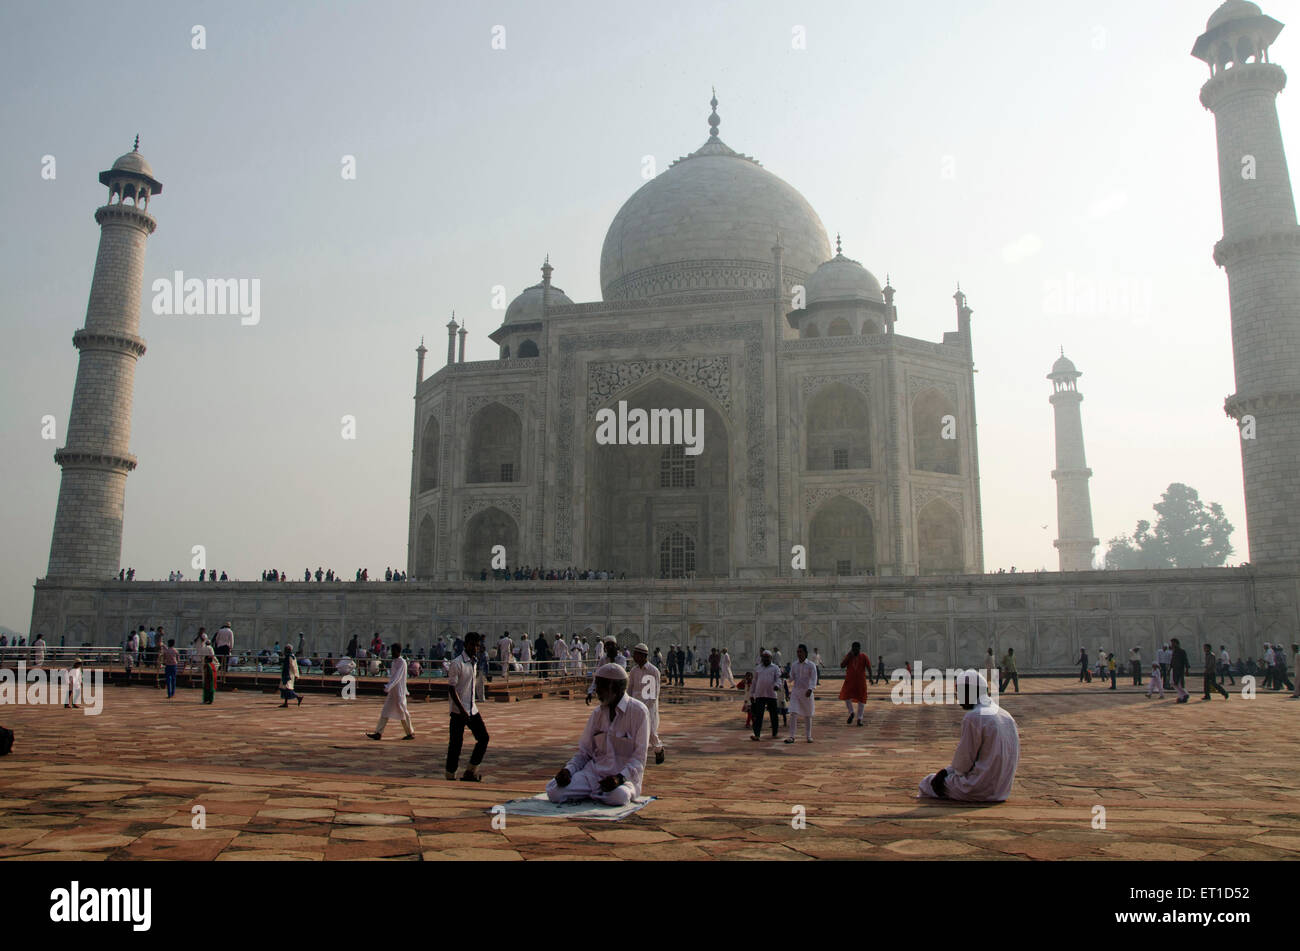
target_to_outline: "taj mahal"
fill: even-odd
[[[499,358],[466,362],[464,321],[447,323],[446,364],[426,374],[426,346],[416,350],[406,584],[119,583],[126,482],[137,461],[129,449],[134,372],[147,347],[139,332],[145,244],[158,225],[149,207],[163,185],[136,148],[99,176],[109,198],[95,213],[101,235],[84,326],[72,336],[80,357],[65,445],[54,454],[62,475],[47,575],[36,583],[30,631],[56,642],[113,644],[138,623],[163,623],[180,638],[229,618],[243,637],[268,644],[302,630],[320,650],[339,651],[353,634],[426,644],[441,632],[596,632],[630,643],[720,645],[745,658],[760,644],[814,643],[833,656],[857,640],[870,655],[949,666],[1014,647],[1023,671],[1068,669],[1082,644],[1148,652],[1172,636],[1231,648],[1295,638],[1300,602],[1300,232],[1275,102],[1287,79],[1269,52],[1284,26],[1248,0],[1226,0],[1191,50],[1210,72],[1199,94],[1216,127],[1224,237],[1197,267],[1221,266],[1228,278],[1236,386],[1224,412],[1259,435],[1241,442],[1251,564],[1238,568],[1097,572],[1079,370],[1063,353],[1026,382],[1052,404],[1055,420],[1058,571],[1022,575],[984,574],[972,307],[957,286],[951,328],[939,341],[910,338],[888,274],[883,285],[790,183],[723,142],[716,93],[704,142],[631,194],[606,231],[600,262],[601,300],[576,303],[563,292],[563,248],[541,259],[540,279],[510,302],[491,337]],[[600,568],[617,581],[495,582],[489,570],[500,559],[512,566]],[[617,416],[617,439],[601,438],[601,425]],[[1253,156],[1255,176],[1240,174],[1243,155]]]
[[[601,257],[602,301],[575,303],[557,285],[548,259],[539,282],[515,297],[491,338],[500,347],[500,360],[465,362],[452,360],[458,326],[448,324],[448,365],[417,385],[409,571],[417,579],[478,578],[496,544],[505,547],[510,564],[598,566],[629,578],[756,578],[790,576],[793,546],[807,549],[807,575],[858,577],[979,573],[982,561],[970,309],[958,291],[953,331],[934,343],[898,334],[895,290],[831,244],[820,217],[794,188],[720,139],[716,97],[707,140],[631,196],[608,228]],[[692,411],[703,417],[702,451],[691,455],[680,445],[603,445],[597,439],[597,414],[619,405]]]

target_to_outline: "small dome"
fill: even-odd
[[[1065,375],[1067,374],[1080,375],[1072,361],[1062,354],[1054,363],[1052,369],[1052,375]]]
[[[560,288],[553,285],[548,290],[540,283],[523,290],[508,306],[503,324],[538,322],[543,319],[543,293],[547,294],[546,301],[548,307],[567,306],[573,303]]]
[[[1237,19],[1262,16],[1262,10],[1258,5],[1248,0],[1226,0],[1207,21],[1206,32],[1210,32],[1218,27]]]
[[[121,156],[112,164],[112,171],[126,171],[143,175],[151,179],[154,177],[152,168],[142,155],[136,151],[132,151]]]
[[[807,283],[807,305],[837,301],[856,301],[867,300],[883,303],[882,289],[877,279],[858,262],[845,257],[839,252],[835,257],[819,266]]]

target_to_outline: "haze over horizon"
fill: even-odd
[[[1223,505],[1235,529],[1233,564],[1248,559],[1238,433],[1222,402],[1234,389],[1227,280],[1210,255],[1222,232],[1213,118],[1196,99],[1209,71],[1188,52],[1217,4],[1005,1],[992,13],[947,0],[927,5],[759,2],[703,8],[668,2],[633,24],[610,6],[581,2],[546,9],[508,2],[485,14],[402,1],[361,5],[128,4],[116,20],[146,25],[113,37],[91,3],[6,5],[0,27],[11,38],[0,115],[12,144],[0,160],[6,179],[4,351],[0,372],[4,539],[0,562],[0,625],[28,631],[34,579],[45,574],[60,476],[51,454],[63,441],[78,359],[69,337],[83,322],[99,233],[91,214],[106,198],[97,178],[135,137],[165,188],[149,205],[159,227],[147,244],[140,331],[149,343],[136,377],[122,562],[147,579],[190,568],[192,545],[205,545],[208,565],[247,580],[272,567],[295,577],[320,565],[343,573],[406,566],[415,346],[425,337],[428,375],[442,366],[449,314],[468,321],[467,360],[495,359],[493,288],[509,299],[534,282],[548,253],[556,282],[576,302],[600,300],[599,253],[610,220],[641,183],[646,155],[660,173],[707,138],[710,88],[717,86],[722,139],[801,191],[848,255],[897,288],[898,333],[936,342],[957,325],[952,295],[959,280],[972,308],[986,570],[1056,568],[1050,367],[1061,347],[1079,368],[1095,534],[1103,541],[1129,531],[1173,481]],[[155,316],[151,284],[174,274],[260,279],[262,318]],[[1270,52],[1283,69],[1300,69],[1300,22],[1290,23]],[[1300,109],[1286,92],[1277,101],[1284,137],[1297,155]],[[340,438],[340,417],[356,416],[357,439]],[[356,156],[356,180],[339,175],[343,156]],[[205,26],[206,50],[191,49],[193,25]],[[1295,7],[1260,4],[1285,24]],[[43,416],[56,418],[57,439],[42,439]],[[491,48],[493,26],[505,26],[506,49]],[[45,155],[58,162],[54,180],[41,177]],[[794,28],[804,29],[806,49],[791,48]]]

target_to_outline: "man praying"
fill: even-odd
[[[987,683],[982,674],[968,669],[957,676],[956,683],[957,698],[966,713],[962,721],[960,742],[949,767],[927,776],[920,782],[918,798],[935,798],[974,802],[1002,802],[1009,797],[1019,757],[1019,737],[1015,721],[1007,711],[989,700]]]
[[[606,663],[595,671],[595,690],[600,706],[590,714],[576,753],[548,784],[546,790],[549,799],[556,803],[585,798],[609,805],[624,806],[640,795],[650,736],[650,718],[646,707],[640,700],[627,696],[628,673],[618,664]]]

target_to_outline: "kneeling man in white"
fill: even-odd
[[[619,664],[608,663],[595,670],[595,692],[601,706],[591,713],[581,738],[578,751],[547,785],[547,798],[556,803],[585,798],[609,805],[624,806],[640,795],[650,735],[650,718],[646,706],[640,701],[626,695],[627,673]]]

